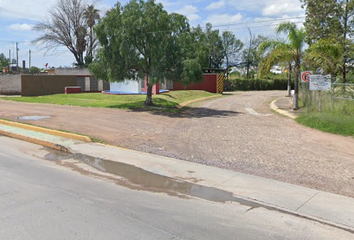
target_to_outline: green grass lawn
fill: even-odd
[[[297,122],[306,126],[326,132],[337,134],[345,136],[354,136],[354,116],[336,115],[328,113],[311,113],[309,114],[304,114],[299,116],[296,120]]]
[[[63,105],[67,105],[87,107],[115,108],[128,109],[162,110],[169,111],[178,111],[177,106],[181,103],[200,98],[215,96],[222,96],[219,94],[215,94],[203,91],[171,91],[167,93],[152,96],[155,106],[149,107],[144,106],[146,95],[111,95],[99,93],[64,94],[58,94],[34,97],[12,97],[0,98],[3,100],[8,100],[20,102],[35,103],[47,103]]]
[[[335,102],[334,109],[331,109],[331,102],[330,97],[328,94],[323,97],[323,108],[321,112],[318,112],[317,106],[312,106],[308,111],[304,111],[296,120],[297,122],[306,126],[326,132],[337,134],[345,136],[354,136],[354,101],[350,100],[339,100]]]

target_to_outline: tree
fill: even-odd
[[[189,58],[193,55],[190,47],[191,39],[188,32],[190,28],[187,18],[179,14],[174,13],[168,14],[163,8],[162,4],[158,4],[153,0],[144,1],[133,0],[123,6],[118,2],[114,8],[108,11],[105,17],[101,19],[94,29],[101,46],[93,63],[89,65],[90,70],[95,76],[104,80],[116,82],[124,81],[126,79],[133,79],[146,78],[148,87],[145,105],[153,105],[152,98],[152,89],[153,85],[165,79],[178,80],[185,83],[201,80],[202,76],[202,70],[199,58]]]
[[[342,56],[343,56],[341,44],[337,43],[332,39],[320,39],[318,42],[314,43],[306,50],[304,58],[304,62],[309,68],[316,69],[320,67],[325,71],[323,72],[329,73],[333,75],[336,75],[341,72],[342,64]]]
[[[310,45],[320,39],[336,38],[342,35],[342,29],[340,21],[340,7],[337,3],[337,0],[299,0],[303,3],[302,7],[306,8],[305,13],[306,16],[304,25],[307,33],[306,42]]]
[[[94,34],[93,29],[93,28],[96,23],[96,21],[100,19],[99,10],[95,8],[94,4],[90,5],[85,9],[84,14],[83,16],[89,29],[88,45],[87,50],[85,62],[87,65],[92,62],[93,58],[93,53],[95,49],[97,46],[97,39]]]
[[[319,46],[315,47],[318,57],[322,57],[322,62],[323,62],[332,57],[324,55],[332,51],[326,51],[326,48],[318,47],[326,44],[330,44],[330,48],[335,44],[339,44],[342,54],[341,58],[337,58],[337,56],[331,56],[335,59],[341,62],[340,72],[345,83],[346,79],[346,75],[348,71],[348,66],[352,63],[354,59],[352,58],[354,46],[353,42],[350,38],[354,33],[354,0],[320,0],[300,0],[304,3],[302,7],[306,7],[306,16],[305,27],[308,34],[307,38],[307,42],[310,46],[315,43],[315,44],[322,40]],[[320,55],[318,51],[322,49],[323,51]]]
[[[3,67],[8,67],[9,65],[9,59],[5,57],[5,56],[2,52],[0,55],[0,69],[2,70]]]
[[[263,56],[260,62],[259,67],[260,76],[262,76],[269,73],[270,69],[274,64],[281,63],[285,63],[288,67],[288,84],[287,88],[288,96],[292,95],[291,94],[291,82],[292,66],[294,59],[292,52],[292,47],[290,43],[285,40],[279,39],[267,39],[260,45],[259,50],[261,56]]]
[[[295,80],[294,83],[295,92],[294,97],[294,102],[293,109],[295,110],[299,108],[299,76],[300,70],[301,60],[303,56],[303,47],[305,42],[306,34],[305,30],[302,28],[298,29],[295,23],[288,22],[284,22],[278,26],[276,30],[278,34],[280,33],[284,33],[287,35],[288,45],[283,47],[284,53],[284,59],[288,55],[294,63]]]
[[[260,57],[258,53],[258,49],[260,45],[266,38],[260,35],[257,36],[253,35],[250,29],[248,29],[249,31],[249,39],[247,44],[242,53],[242,59],[246,67],[246,76],[248,80],[250,77],[250,70],[252,67],[256,67],[259,65]]]
[[[209,67],[214,68],[221,68],[224,58],[223,47],[223,43],[219,33],[219,30],[215,30],[211,29],[213,28],[211,23],[207,23],[205,32],[206,38],[206,46],[208,47],[209,51],[210,62]]]
[[[226,67],[229,71],[230,61],[232,59],[234,60],[238,58],[238,54],[239,54],[244,45],[242,41],[236,38],[234,34],[232,32],[228,31],[224,31],[222,34],[222,38],[223,54],[226,60]],[[227,80],[229,77],[228,71],[227,70]]]
[[[32,42],[43,45],[48,50],[54,50],[60,47],[65,47],[74,55],[77,66],[83,66],[85,58],[84,58],[87,42],[87,37],[90,27],[87,20],[88,13],[86,0],[58,0],[58,2],[53,6],[49,12],[49,19],[36,24],[33,29],[44,33]],[[89,49],[94,46],[93,42],[89,41]]]

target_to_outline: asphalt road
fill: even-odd
[[[185,198],[169,196],[165,194],[131,190],[104,179],[84,175],[63,166],[54,161],[44,160],[44,156],[50,156],[51,152],[39,146],[0,136],[0,235],[2,240],[29,239],[39,240],[44,239],[86,239],[198,239],[240,239],[244,240],[257,239],[352,239],[352,234],[332,227],[308,220],[261,208],[252,208],[236,203],[218,203],[195,198]]]

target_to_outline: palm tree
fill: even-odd
[[[324,72],[329,73],[332,75],[336,75],[341,73],[343,74],[343,50],[341,45],[334,40],[330,39],[320,39],[318,42],[314,43],[306,50],[304,58],[304,63],[308,65],[312,68],[315,69],[319,67],[323,68]],[[343,77],[343,81],[345,81],[344,76],[346,75],[342,75]]]
[[[96,6],[92,5],[90,5],[85,9],[84,14],[84,18],[86,21],[86,23],[89,28],[89,45],[87,51],[86,57],[88,58],[89,62],[91,62],[93,58],[93,51],[95,47],[96,43],[96,39],[94,36],[93,31],[93,27],[96,23],[97,20],[100,19],[99,10],[94,7]]]
[[[259,55],[261,56],[265,55],[260,62],[259,67],[259,71],[260,77],[269,73],[270,68],[275,64],[279,63],[283,63],[287,65],[288,69],[288,73],[287,94],[289,97],[291,94],[291,84],[292,64],[293,60],[291,54],[286,54],[291,51],[291,47],[285,40],[279,39],[268,39],[263,42],[259,48]]]
[[[294,88],[295,92],[294,97],[293,109],[296,110],[299,108],[299,76],[300,70],[301,60],[303,56],[303,48],[306,34],[303,28],[298,29],[295,23],[288,22],[284,22],[279,25],[276,30],[277,34],[284,33],[287,35],[287,42],[275,41],[268,43],[269,49],[265,57],[260,65],[261,73],[269,72],[271,66],[279,62],[287,62],[290,69],[292,63],[294,64],[295,80],[295,84]]]

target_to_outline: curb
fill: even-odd
[[[290,113],[277,107],[275,103],[278,99],[275,100],[270,103],[270,108],[274,111],[279,113],[292,119],[296,119],[297,117]]]
[[[40,132],[44,133],[72,139],[80,141],[88,142],[92,142],[90,138],[89,137],[76,134],[68,133],[55,130],[49,129],[44,128],[26,124],[15,122],[4,120],[0,119],[0,124],[21,128],[34,131]]]
[[[184,102],[178,105],[177,104],[177,108],[181,109],[182,108],[189,104],[200,101],[207,100],[212,98],[221,97],[219,96],[208,96],[210,97],[205,97],[192,100]]]
[[[69,149],[61,145],[57,144],[56,144],[42,140],[25,136],[18,134],[11,133],[4,131],[0,130],[0,135],[1,135],[17,139],[22,140],[28,142],[46,147],[57,150],[69,153],[71,153]]]

